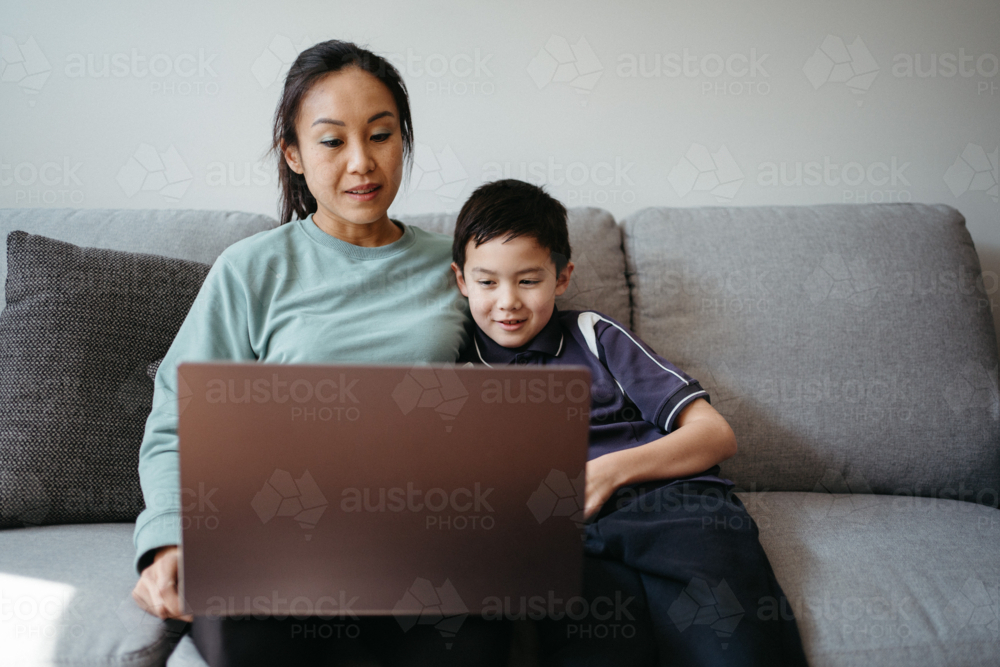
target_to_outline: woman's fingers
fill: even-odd
[[[191,621],[193,616],[183,614],[183,608],[177,589],[177,573],[178,567],[177,548],[173,547],[158,554],[153,563],[144,570],[133,592],[133,597],[140,606],[148,612],[162,619],[175,618]]]

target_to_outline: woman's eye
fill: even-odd
[[[329,147],[333,148],[338,147],[343,144],[342,140],[334,138],[335,139],[326,139],[321,141],[321,143]]]
[[[391,133],[381,133],[373,135],[372,139],[377,142],[383,142],[387,140],[391,135]]]

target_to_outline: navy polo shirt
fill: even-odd
[[[547,324],[531,342],[519,348],[506,348],[493,341],[474,324],[470,344],[462,353],[459,363],[481,363],[489,366],[510,364],[573,365],[588,367],[592,376],[589,448],[588,459],[637,446],[659,439],[674,429],[677,417],[684,408],[698,398],[711,399],[697,381],[657,354],[624,326],[613,319],[596,311],[561,311],[556,308]],[[702,474],[682,479],[733,483],[718,477],[720,467],[714,466]]]

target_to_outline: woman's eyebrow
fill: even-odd
[[[315,120],[312,124],[311,127],[321,123],[332,124],[342,126],[347,126],[343,121],[331,119],[323,117]],[[396,117],[391,111],[383,111],[374,115],[367,120],[367,124],[384,117]]]

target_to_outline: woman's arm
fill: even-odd
[[[733,456],[737,452],[736,438],[727,421],[704,398],[697,398],[684,408],[675,420],[675,428],[668,434],[654,441],[632,448],[606,454],[588,462],[586,469],[586,498],[584,514],[587,518],[597,512],[617,488],[632,483],[689,476],[703,471]]]
[[[162,618],[182,616],[183,608],[177,596],[177,546],[180,542],[180,504],[178,438],[177,434],[178,400],[187,388],[177,386],[177,366],[181,361],[234,360],[254,360],[256,356],[250,344],[248,324],[248,300],[242,277],[224,257],[220,256],[210,270],[193,304],[156,373],[152,410],[147,420],[139,455],[139,476],[146,507],[137,519],[134,536],[136,550],[135,565],[141,576],[132,595],[142,608]]]

